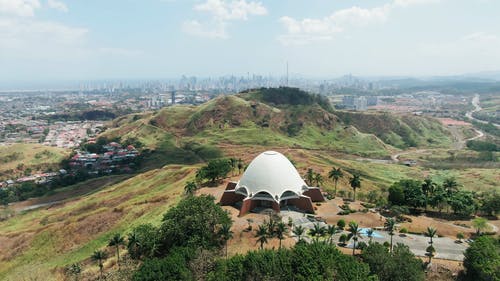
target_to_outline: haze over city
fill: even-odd
[[[500,63],[500,2],[483,0],[439,0],[311,1],[227,1],[218,0],[196,1],[162,0],[136,1],[114,1],[2,0],[0,6],[0,83],[105,79],[154,79],[179,78],[182,74],[206,77],[254,74],[279,76],[285,74],[285,65],[288,60],[291,74],[317,78],[335,77],[350,73],[363,76],[417,76],[450,75],[498,70]]]

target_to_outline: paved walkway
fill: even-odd
[[[469,245],[466,243],[455,243],[455,240],[445,237],[433,237],[433,245],[436,250],[435,258],[460,261],[464,258],[463,254]],[[422,235],[407,234],[403,236],[399,234],[393,235],[393,245],[400,243],[406,244],[416,256],[425,256],[425,250],[428,246],[429,238]],[[312,222],[302,213],[291,211],[282,211],[281,214],[283,217],[285,222],[288,221],[288,217],[292,218],[294,225],[301,225],[306,229],[306,234],[310,228],[314,228],[314,223]],[[372,241],[381,243],[390,242],[390,235],[385,231],[375,231],[383,238],[372,238]],[[337,243],[341,233],[334,234],[333,240]],[[363,238],[358,240],[367,243],[369,242],[369,237],[362,236]],[[305,234],[303,238],[306,242],[310,242],[311,238]],[[346,246],[352,249],[352,243]],[[328,225],[321,222],[322,227]],[[348,233],[344,231],[343,233]]]

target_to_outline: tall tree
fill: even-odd
[[[353,201],[356,201],[356,190],[361,187],[361,179],[359,175],[355,174],[356,175],[352,175],[354,176],[350,178],[350,185],[353,190]]]
[[[236,169],[237,165],[237,159],[231,157],[229,160],[231,168],[231,175],[234,176],[234,170]]]
[[[314,185],[315,174],[312,168],[309,168],[307,171],[306,175],[305,175],[307,183],[307,184],[311,186]]]
[[[336,232],[337,230],[336,226],[332,225],[328,225],[326,232],[329,236],[328,241],[329,239],[329,244],[332,244],[333,240],[333,236]]]
[[[344,175],[341,169],[339,168],[334,168],[334,166],[330,172],[329,171],[328,177],[334,181],[334,196],[336,196],[337,192],[337,186],[339,179],[344,177]]]
[[[305,231],[304,227],[300,225],[296,226],[294,226],[293,231],[292,229],[293,234],[297,236],[298,237],[298,241],[300,242],[302,238],[303,234],[304,236]]]
[[[186,195],[190,196],[194,195],[195,191],[196,191],[197,187],[196,183],[192,181],[188,181],[190,182],[187,182],[184,188],[184,191]]]
[[[284,238],[284,234],[286,233],[287,229],[286,225],[284,222],[281,222],[277,223],[275,231],[276,235],[276,236],[279,240],[279,247],[281,250],[282,245],[282,241]]]
[[[373,228],[368,228],[370,229],[367,229],[366,233],[369,238],[369,243],[373,242],[372,241],[372,237],[373,239],[374,232]]]
[[[101,250],[96,250],[91,256],[91,258],[92,260],[97,262],[100,270],[100,280],[104,279],[103,278],[103,263],[107,258],[107,253]]]
[[[265,243],[268,243],[268,239],[267,241],[268,236],[267,227],[264,225],[259,225],[259,227],[256,232],[255,237],[257,237],[257,242],[261,243],[260,244],[260,249],[262,250]]]
[[[427,227],[425,234],[425,236],[429,237],[430,239],[429,244],[432,245],[433,245],[433,237],[436,236],[437,232],[437,230],[435,228],[431,227]]]
[[[315,223],[313,226],[313,228],[309,230],[309,235],[313,236],[313,239],[316,241],[314,242],[319,242],[319,238],[324,237],[325,233],[326,230],[324,226],[322,226],[318,223]]]
[[[451,177],[452,178],[447,178],[443,183],[443,187],[446,193],[447,201],[448,205],[447,206],[447,213],[449,213],[449,209],[450,203],[454,194],[454,193],[458,191],[458,184],[455,179]]]
[[[244,166],[243,162],[241,158],[239,158],[238,161],[237,166],[239,175],[240,173],[241,175],[241,171],[242,171]]]
[[[233,236],[233,231],[231,231],[231,225],[227,223],[223,223],[225,224],[222,224],[218,232],[219,235],[223,241],[223,243],[225,247],[225,254],[227,260],[228,252],[228,242]]]
[[[495,281],[500,280],[500,240],[493,237],[485,236],[481,236],[471,243],[464,253],[464,259],[463,264],[466,270],[466,275],[468,280],[489,281]]]
[[[388,218],[385,223],[384,226],[385,230],[389,233],[390,237],[390,251],[392,254],[393,246],[393,237],[395,229],[395,225],[396,223],[394,219],[392,218]]]
[[[425,212],[427,212],[428,203],[429,201],[429,197],[431,197],[433,195],[436,188],[436,186],[434,182],[430,178],[426,178],[423,183],[422,186],[422,190],[424,194],[425,198]]]
[[[119,252],[120,246],[124,245],[125,244],[124,237],[118,233],[116,233],[110,240],[108,244],[108,246],[113,247],[115,247],[115,252],[116,250],[118,268],[120,268],[120,256]]]
[[[476,234],[479,235],[480,235],[482,231],[488,228],[488,220],[484,218],[480,217],[478,217],[472,220],[472,225],[476,230]]]
[[[320,187],[323,183],[324,180],[322,175],[320,173],[316,173],[314,177],[314,179],[316,183],[317,187]]]
[[[429,259],[428,263],[430,264],[432,260],[432,256],[433,258],[436,251],[434,247],[432,246],[434,245],[429,245],[426,249],[426,254],[429,258]]]
[[[446,204],[447,202],[447,194],[445,190],[442,186],[436,186],[436,187],[432,196],[429,201],[430,205],[435,208],[438,208],[439,213],[441,214],[442,210]]]
[[[353,241],[353,255],[355,254],[356,244],[359,238],[361,238],[361,235],[359,226],[356,222],[352,221],[349,224],[348,232],[349,232],[348,236],[348,240],[352,239]]]

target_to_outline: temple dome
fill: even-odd
[[[237,193],[253,199],[266,200],[279,202],[285,199],[297,198],[301,195],[303,191],[307,191],[308,187],[291,162],[283,154],[273,151],[266,151],[257,156],[249,165],[237,185],[235,189]]]

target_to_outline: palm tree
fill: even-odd
[[[392,218],[388,218],[385,223],[384,225],[386,232],[387,230],[390,236],[390,251],[392,254],[393,242],[393,238],[395,227],[395,223],[396,223],[394,219]]]
[[[361,237],[359,226],[356,222],[352,221],[349,224],[348,233],[349,231],[348,237],[347,235],[348,240],[353,239],[353,255],[355,254],[356,244],[358,240],[358,238],[362,238]]]
[[[106,258],[107,259],[107,253],[101,250],[97,250],[92,254],[91,258],[93,261],[97,261],[100,269],[100,279],[104,278],[103,277],[103,262]]]
[[[279,247],[281,250],[282,243],[283,238],[284,240],[284,235],[287,230],[286,224],[283,222],[279,222],[276,226],[275,232],[277,237],[279,240]]]
[[[307,170],[306,177],[307,182],[311,187],[314,183],[315,175],[313,170],[314,169],[310,168]]]
[[[318,242],[320,237],[324,237],[325,233],[326,230],[324,226],[322,226],[318,223],[315,223],[313,228],[309,230],[309,235],[313,236],[315,242]]]
[[[437,232],[437,230],[435,228],[431,227],[427,227],[427,229],[425,233],[425,237],[426,236],[430,238],[429,244],[432,245],[433,243],[433,237],[436,236]]]
[[[347,235],[343,233],[343,234],[340,235],[339,240],[339,244],[340,242],[342,246],[344,246],[347,240]]]
[[[336,226],[332,225],[328,225],[326,232],[329,236],[328,241],[329,239],[329,244],[331,245],[333,240],[333,236],[336,232],[337,230]]]
[[[350,180],[350,184],[353,190],[353,201],[356,201],[356,189],[361,187],[361,180],[359,175],[353,175]]]
[[[458,191],[458,184],[454,178],[448,178],[444,180],[443,187],[446,192],[447,200],[448,201],[447,208],[447,213],[449,213],[449,201],[450,201],[453,194],[454,193],[457,191]]]
[[[368,228],[370,229],[367,229],[366,233],[369,238],[369,243],[372,243],[372,240],[374,232],[373,228]]]
[[[185,194],[189,196],[194,195],[195,191],[196,191],[197,187],[196,183],[192,181],[190,181],[185,185],[184,190]]]
[[[433,183],[432,179],[428,178],[426,178],[423,183],[421,188],[425,196],[425,212],[427,212],[428,201],[429,197],[433,195],[436,187],[435,183]]]
[[[79,276],[81,273],[81,268],[80,264],[76,263],[73,264],[72,264],[67,268],[67,272],[72,275],[74,276],[74,280],[77,281],[78,281]]]
[[[434,247],[431,245],[433,244],[429,245],[426,249],[426,254],[429,258],[428,264],[429,263],[430,265],[433,256],[434,256],[435,251],[436,251]]]
[[[302,235],[303,235],[305,231],[304,226],[303,228],[300,224],[299,226],[295,226],[292,231],[294,235],[296,235],[298,238],[299,243],[302,239]]]
[[[120,246],[125,244],[124,239],[125,238],[118,233],[116,233],[110,240],[108,246],[112,247],[114,246],[116,250],[117,260],[118,268],[120,268],[120,261],[119,248]]]
[[[333,179],[334,183],[334,196],[336,196],[337,192],[337,184],[339,179],[342,178],[343,178],[344,175],[341,169],[339,168],[334,168],[334,166],[330,172],[329,171],[328,178]]]
[[[274,237],[275,234],[276,222],[272,219],[271,218],[267,224],[267,232],[269,237]]]
[[[127,248],[131,257],[134,258],[139,258],[139,248],[141,247],[141,243],[139,238],[136,232],[135,231],[130,233],[129,234],[127,238],[128,242],[127,244]]]
[[[256,233],[255,237],[259,238],[257,240],[260,244],[260,249],[263,249],[263,245],[266,243],[268,243],[267,236],[268,238],[268,234],[267,229],[265,225],[259,225],[259,227]]]
[[[221,228],[220,228],[218,233],[222,240],[223,240],[225,247],[225,254],[227,260],[228,252],[228,240],[230,240],[233,236],[233,231],[230,230],[231,226],[227,223],[223,224],[222,224]]]
[[[233,158],[230,158],[229,160],[231,168],[231,175],[234,176],[234,171],[237,165],[237,159]]]
[[[320,187],[322,184],[324,180],[323,176],[319,173],[316,173],[314,177],[314,179],[316,183],[317,187]]]
[[[237,166],[239,174],[241,174],[241,172],[244,166],[243,167],[243,162],[241,158],[239,158],[238,161]]]

